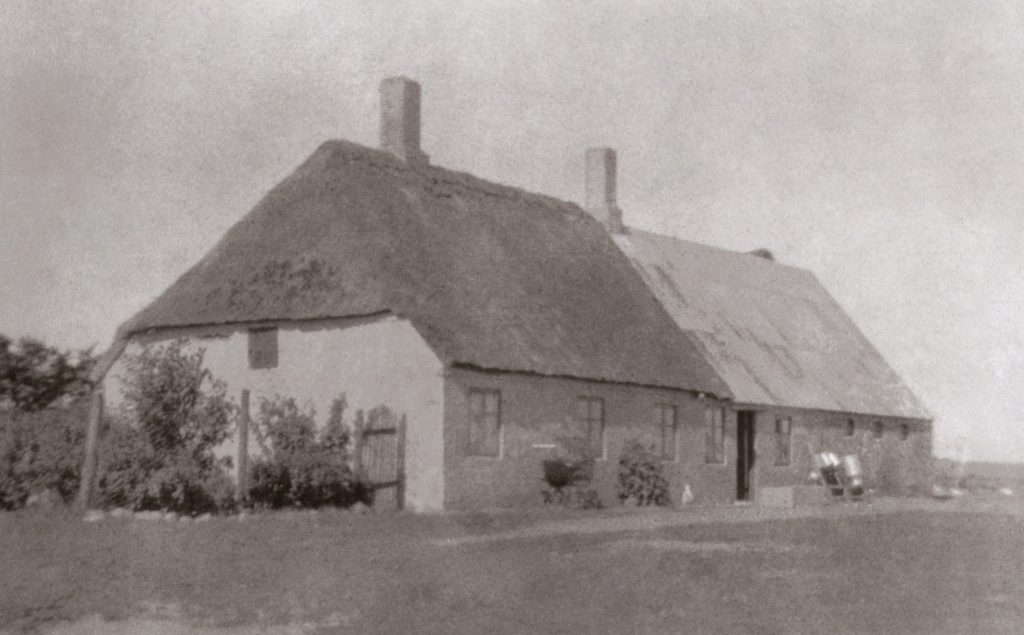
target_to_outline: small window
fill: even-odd
[[[721,407],[710,407],[705,408],[705,462],[709,464],[725,464],[725,409]]]
[[[853,419],[849,419],[846,421],[845,432],[845,436],[850,437],[855,436],[856,427],[855,423]]]
[[[910,435],[910,427],[908,423],[903,423],[900,427],[900,436],[901,440],[907,440]]]
[[[881,421],[875,421],[873,429],[873,438],[879,439],[883,437],[884,429],[883,425]]]
[[[469,395],[470,415],[467,454],[472,456],[499,457],[501,452],[501,404],[500,391],[492,390],[471,389]]]
[[[266,369],[278,367],[278,328],[253,328],[248,331],[248,347],[249,367],[253,369]]]
[[[605,459],[604,401],[600,398],[588,397],[578,397],[576,404],[576,419],[582,428],[582,432],[588,441],[588,446],[592,457],[596,459]]]
[[[676,461],[677,443],[676,412],[675,406],[669,405],[656,405],[654,409],[654,420],[660,431],[660,455],[663,461]]]
[[[791,462],[791,417],[775,418],[775,428],[774,433],[776,449],[775,462],[775,466],[789,466]]]

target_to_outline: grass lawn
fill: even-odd
[[[216,519],[206,523],[112,520],[86,524],[77,518],[39,514],[0,514],[0,629],[72,629],[64,621],[99,615],[105,620],[165,620],[181,629],[276,632],[288,624],[295,631],[505,633],[614,633],[743,632],[1021,632],[1024,629],[1024,515],[1007,511],[970,512],[909,511],[754,522],[715,522],[622,530],[624,514],[612,512],[432,516],[356,516],[348,513],[257,516],[245,521]],[[609,526],[607,532],[535,531],[565,521]],[[92,617],[94,630],[114,628]],[[657,515],[658,518],[685,518],[689,512]]]

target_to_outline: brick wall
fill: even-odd
[[[854,454],[859,457],[864,470],[866,486],[884,494],[908,493],[931,484],[932,427],[928,421],[913,420],[808,410],[759,408],[757,412],[755,487],[809,484],[808,476],[814,468],[812,452],[830,451],[839,455]],[[792,421],[791,461],[789,466],[776,466],[777,446],[774,434],[774,424],[777,417],[790,417]],[[882,437],[876,437],[874,431],[875,422],[882,423]],[[901,427],[904,423],[908,426],[909,438],[902,440]],[[853,420],[853,436],[847,436],[848,420]]]
[[[687,392],[519,374],[447,369],[444,386],[445,452],[445,507],[452,510],[541,505],[542,460],[553,455],[553,450],[538,446],[554,444],[557,438],[579,433],[574,414],[577,397],[602,397],[605,410],[606,458],[596,462],[594,486],[605,505],[617,505],[616,480],[620,451],[633,438],[647,445],[657,442],[660,432],[653,415],[655,404],[675,405],[677,416],[677,460],[663,463],[673,502],[680,501],[684,484],[689,484],[697,503],[730,503],[736,499],[736,410],[730,407],[726,418],[725,465],[705,464],[704,409],[718,402]],[[857,453],[864,467],[868,486],[885,493],[898,493],[930,483],[931,425],[927,422],[794,409],[757,408],[756,420],[756,463],[753,477],[755,497],[758,487],[808,484],[808,475],[813,469],[812,453],[827,450],[840,454]],[[502,449],[500,458],[473,457],[466,454],[469,419],[469,391],[473,388],[501,391]],[[787,416],[792,418],[791,462],[788,466],[775,466],[774,417]],[[883,422],[883,437],[874,438],[873,422]],[[854,436],[845,436],[846,420],[854,419]],[[906,422],[911,436],[902,441],[899,427]]]
[[[534,446],[554,444],[558,437],[571,436],[579,431],[574,418],[577,397],[602,397],[605,411],[606,459],[596,461],[594,486],[605,505],[617,505],[616,484],[619,454],[632,438],[646,445],[658,442],[660,431],[654,420],[655,404],[675,405],[677,421],[677,460],[663,464],[673,500],[678,502],[687,482],[700,502],[730,502],[735,496],[735,416],[730,414],[727,421],[726,465],[704,465],[704,407],[713,400],[699,401],[694,393],[519,374],[482,372],[463,369],[449,369],[446,373],[444,392],[445,412],[445,507],[451,509],[529,506],[542,504],[542,460],[553,456],[554,450]],[[469,391],[473,388],[501,390],[502,452],[499,458],[466,456],[469,415]]]

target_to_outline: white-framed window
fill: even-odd
[[[724,407],[718,406],[706,406],[705,411],[705,463],[710,464],[725,464],[725,432],[726,412]]]
[[[777,417],[775,421],[774,434],[776,450],[775,457],[775,466],[789,466],[791,463],[791,426],[792,422],[790,417]]]
[[[604,400],[597,397],[578,397],[576,401],[575,418],[587,440],[589,452],[594,459],[605,459],[605,433]]]
[[[663,461],[675,461],[677,457],[677,431],[676,408],[674,405],[661,404],[656,404],[653,411],[655,424],[658,425],[660,442],[659,454]]]
[[[501,395],[499,390],[489,389],[469,389],[469,430],[466,454],[471,456],[492,457],[496,458],[501,456]]]
[[[248,360],[250,369],[266,369],[278,367],[278,329],[274,327],[249,328],[248,335]]]

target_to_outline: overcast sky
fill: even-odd
[[[965,452],[974,459],[1024,460],[1024,36],[1024,13],[1017,2],[690,2],[654,2],[631,8],[620,2],[336,2],[78,2],[1,0],[0,13],[0,334],[38,336],[63,347],[108,346],[115,328],[168,286],[271,188],[329,137],[376,145],[378,82],[387,75],[405,74],[423,84],[423,144],[433,163],[577,202],[582,198],[582,157],[586,146],[609,145],[619,150],[621,206],[630,225],[737,250],[769,247],[782,262],[811,269],[936,415],[938,453]]]

